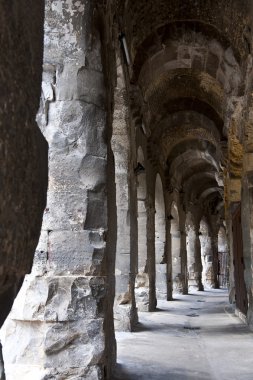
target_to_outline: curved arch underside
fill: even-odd
[[[169,2],[161,0],[154,2],[134,2],[130,0],[126,4],[125,13],[128,24],[127,35],[132,64],[130,74],[131,82],[139,87],[142,99],[142,119],[150,132],[148,138],[148,158],[164,172],[165,181],[170,192],[175,189],[183,194],[184,202],[197,202],[213,210],[223,197],[222,167],[227,155],[227,126],[226,119],[231,97],[241,96],[243,90],[242,86],[245,69],[244,61],[248,54],[246,42],[241,39],[246,27],[239,20],[247,20],[248,1],[244,1],[244,8],[241,1],[217,1],[207,2],[190,0],[179,4],[176,0]],[[230,17],[225,20],[223,16],[226,9]]]

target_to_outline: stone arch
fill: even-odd
[[[166,273],[165,256],[165,239],[166,235],[165,212],[165,208],[164,193],[163,186],[160,174],[158,173],[156,177],[155,190],[155,251],[156,273],[156,295],[158,299],[166,299],[167,295]]]

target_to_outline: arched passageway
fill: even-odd
[[[224,286],[229,286],[229,300],[239,316],[253,327],[252,262],[253,258],[252,209],[253,166],[252,99],[253,86],[252,67],[253,9],[250,0],[213,1],[189,0],[90,1],[46,0],[36,2],[30,13],[26,11],[27,5],[0,5],[3,20],[0,27],[3,44],[0,81],[3,97],[0,103],[1,181],[1,237],[3,257],[0,261],[0,299],[4,305],[2,320],[6,317],[16,293],[31,265],[33,252],[38,242],[32,272],[27,276],[0,333],[7,380],[73,379],[78,378],[99,380],[111,379],[116,359],[115,329],[128,332],[138,328],[138,318],[144,312],[150,312],[164,304],[166,314],[174,294],[186,301],[189,290],[189,300],[202,296],[218,302]],[[49,183],[40,239],[41,215],[45,205],[46,173],[46,145],[35,124],[41,86],[41,99],[37,121],[49,147]],[[219,329],[209,325],[195,326],[187,322],[179,332],[181,338],[189,327],[200,327],[205,335],[219,335]],[[200,310],[195,302],[189,307],[196,320],[217,312],[216,306]],[[44,57],[42,81],[39,68],[42,62],[42,24],[44,15]],[[164,335],[177,328],[177,322],[170,320],[171,326],[166,325]],[[196,364],[195,370],[204,378],[209,375]],[[215,373],[214,377],[226,377],[229,372]],[[225,318],[218,328],[226,328]],[[20,342],[13,351],[13,340]]]

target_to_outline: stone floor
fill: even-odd
[[[117,333],[118,353],[118,362],[115,374],[114,380],[222,380],[253,380],[253,334],[233,313],[232,309],[227,300],[227,294],[225,290],[212,290],[203,292],[197,292],[187,296],[179,295],[173,302],[159,301],[157,312],[149,313],[140,313],[139,324],[136,333]]]

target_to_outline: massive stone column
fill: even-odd
[[[227,287],[228,285],[228,253],[229,253],[228,249],[228,245],[226,229],[224,225],[223,226],[224,221],[220,226],[218,234],[218,245],[219,265],[219,285],[223,287]]]
[[[136,268],[137,244],[137,232],[133,225],[136,221],[136,190],[134,172],[134,155],[130,153],[136,150],[132,143],[131,145],[130,122],[130,118],[128,106],[126,101],[127,97],[124,78],[123,66],[120,57],[118,53],[117,62],[117,81],[114,93],[114,104],[112,146],[115,161],[116,198],[117,210],[117,244],[115,273],[116,277],[116,290],[114,306],[114,311],[115,329],[122,331],[132,331],[138,319],[135,303],[135,296],[134,292]]]
[[[214,276],[213,269],[214,267],[213,262],[212,241],[212,237],[207,230],[203,231],[202,229],[200,238],[201,246],[201,254],[203,262],[203,282],[206,288],[213,288],[214,286]]]
[[[199,225],[194,223],[193,225],[189,226],[187,236],[187,243],[188,243],[187,247],[188,269],[188,283],[189,289],[203,290],[202,277],[202,271],[201,252],[201,248],[199,236]]]
[[[179,215],[180,235],[180,247],[181,267],[181,275],[182,293],[184,294],[188,294],[188,286],[187,265],[187,252],[186,237],[185,224],[186,216],[182,208]]]
[[[23,281],[25,274],[30,272],[34,253],[39,237],[43,213],[46,203],[47,179],[47,157],[48,151],[47,144],[35,121],[40,99],[43,50],[44,1],[20,0],[9,1],[0,1],[0,33],[1,37],[0,50],[0,154],[0,291],[0,328],[11,309],[14,299]],[[2,362],[1,343],[0,345],[0,378],[4,380],[4,370]]]
[[[157,299],[167,299],[167,271],[165,257],[165,245],[166,229],[165,210],[164,193],[163,186],[160,175],[158,173],[156,177],[155,198],[155,251],[156,273],[156,295]]]
[[[203,268],[201,258],[201,247],[199,235],[199,226],[197,227],[195,227],[195,277],[197,285],[198,290],[200,291],[204,290],[203,284],[202,281],[202,272]]]
[[[149,276],[148,269],[147,246],[147,212],[146,207],[147,203],[146,172],[138,173],[137,180],[137,190],[138,228],[138,272],[136,278],[135,288],[136,304],[138,308],[138,311],[149,311]],[[138,147],[137,162],[141,164],[145,168],[146,166],[142,149]]]
[[[178,207],[176,205],[174,201],[172,204],[170,218],[172,218],[171,221],[171,244],[172,266],[172,273],[173,289],[173,294],[182,293],[182,272],[181,249],[181,235],[179,221]]]
[[[243,168],[242,183],[241,202],[243,226],[242,230],[243,242],[243,253],[245,270],[244,271],[244,276],[248,299],[248,304],[247,321],[252,331],[253,329],[253,274],[252,270],[253,256],[253,135],[252,131],[253,123],[253,113],[252,90],[253,86],[252,69],[253,62],[252,61],[252,56],[249,56],[248,67],[248,75],[247,82],[248,97],[249,101],[247,105],[248,109],[246,111],[247,119],[243,126],[244,132],[243,147],[244,145]]]
[[[253,275],[252,271],[253,253],[253,214],[252,216],[253,208],[253,153],[249,154],[245,154],[244,161],[244,168],[246,169],[243,177],[242,186],[242,214],[243,226],[242,230],[243,242],[243,249],[245,270],[244,272],[245,280],[245,284],[247,289],[248,297],[248,311],[247,318],[251,329],[253,329]]]
[[[211,238],[212,257],[213,271],[213,287],[217,289],[219,288],[219,270],[218,251],[218,232],[217,230],[212,233]]]
[[[181,266],[181,285],[182,293],[184,294],[188,294],[188,287],[187,268],[187,258],[186,239],[186,235],[185,231],[180,231],[180,246]]]
[[[202,280],[205,287],[210,288],[216,288],[218,279],[218,230],[216,224],[216,217],[213,218],[210,216],[207,221],[206,218],[201,220],[200,225],[200,233],[201,253],[203,269]],[[211,217],[211,223],[209,222]]]
[[[156,307],[157,303],[156,294],[156,284],[155,249],[155,208],[154,195],[149,193],[147,197],[146,207],[147,211],[147,256],[148,260],[147,263],[149,278],[149,302],[148,311],[154,311]]]
[[[76,379],[103,379],[106,373],[110,376],[110,362],[115,354],[115,343],[113,331],[112,302],[109,291],[111,282],[109,265],[112,253],[108,248],[113,246],[108,240],[107,187],[106,95],[104,84],[103,67],[101,61],[101,46],[96,17],[95,1],[88,1],[48,0],[46,4],[44,71],[42,90],[42,105],[38,119],[49,144],[49,185],[47,202],[40,241],[36,253],[32,273],[26,277],[23,285],[1,334],[7,380]]]
[[[180,255],[181,249],[180,245],[181,241],[181,236],[180,231],[177,229],[171,231],[171,236],[172,242],[171,240],[172,247],[171,252],[172,250],[172,260],[173,288],[173,292],[176,293],[181,293],[182,291],[181,276],[181,259]]]
[[[166,249],[165,253],[166,253],[165,257],[167,265],[167,300],[169,301],[173,299],[173,289],[172,270],[172,245],[171,226],[171,221],[167,216],[166,223],[166,244],[165,249]]]

